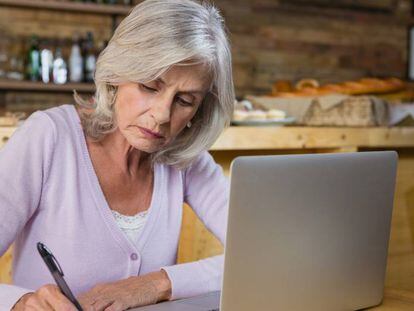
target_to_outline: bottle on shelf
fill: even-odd
[[[50,48],[49,47],[49,42],[45,40],[42,44],[41,53],[40,51],[41,67],[41,79],[44,83],[48,83],[51,82],[52,71],[53,67],[53,54]]]
[[[84,72],[85,81],[88,82],[93,82],[94,80],[94,76],[96,65],[96,60],[93,35],[91,32],[87,32],[87,36],[84,45],[85,49]]]
[[[30,42],[30,47],[28,52],[27,61],[27,78],[32,81],[38,81],[40,78],[40,53],[38,45],[38,38],[36,35],[32,35]]]
[[[78,83],[83,81],[84,80],[83,69],[83,58],[81,54],[81,51],[79,43],[79,38],[76,34],[73,39],[73,43],[72,45],[71,52],[69,60],[69,81]]]
[[[2,78],[6,76],[7,72],[7,66],[9,61],[10,55],[9,57],[10,44],[10,40],[8,36],[6,35],[2,35],[4,36],[0,36],[0,78]]]
[[[26,38],[19,37],[15,37],[10,39],[11,40],[9,59],[8,67],[6,71],[6,78],[8,79],[21,81],[25,79],[26,70],[25,66],[27,62],[26,58],[27,53],[23,50],[25,50],[24,46],[26,41]]]
[[[65,60],[64,60],[62,55],[62,51],[60,47],[58,47],[57,46],[55,55],[55,59],[53,62],[53,79],[54,83],[59,84],[65,84],[67,81],[67,66]]]

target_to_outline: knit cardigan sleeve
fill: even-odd
[[[229,186],[227,178],[224,175],[221,167],[217,164],[209,153],[205,152],[198,158],[192,166],[185,171],[184,176],[184,199],[191,207],[205,225],[207,229],[215,235],[221,242],[224,246],[225,242],[228,208]],[[219,255],[189,263],[179,264],[168,267],[161,268],[166,271],[172,284],[172,299],[184,298],[218,290],[221,288],[224,261],[224,255]]]
[[[47,180],[53,149],[55,138],[54,124],[46,113],[38,111],[32,114],[15,132],[4,147],[0,149],[0,256],[2,256],[13,242],[33,215],[36,213],[42,194],[42,190]],[[22,295],[33,290],[31,290],[11,285],[0,284],[0,310],[9,310]]]

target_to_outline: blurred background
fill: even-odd
[[[414,85],[411,81],[414,77],[414,38],[411,26],[414,22],[413,0],[215,0],[215,4],[224,15],[232,46],[234,78],[237,97],[232,125],[220,138],[210,151],[227,173],[232,159],[238,155],[312,153],[317,152],[349,152],[392,149],[398,151],[400,158],[386,284],[388,288],[414,291],[414,158]],[[117,25],[139,1],[135,0],[66,1],[62,0],[0,0],[0,145],[5,143],[18,124],[33,111],[73,102],[72,95],[74,88],[86,97],[94,92],[93,78],[96,59],[107,43]],[[183,220],[182,235],[178,260],[182,262],[194,260],[223,252],[222,247],[197,219],[192,210],[186,207]],[[0,261],[0,282],[10,282],[11,254],[9,251]]]
[[[249,94],[260,95],[270,94],[276,81],[287,81],[294,84],[305,78],[315,79],[320,85],[355,80],[366,77],[385,78],[394,77],[402,79],[408,78],[409,42],[409,27],[413,20],[412,3],[408,0],[232,0],[216,0],[215,4],[220,8],[226,20],[233,49],[234,75],[237,96],[240,100]],[[92,81],[95,59],[110,38],[114,28],[138,0],[97,0],[93,1],[47,0],[0,0],[0,107],[12,111],[29,111],[72,101],[71,92],[75,88],[84,93],[93,93],[93,85],[87,83]],[[36,81],[39,83],[24,83],[28,81]]]

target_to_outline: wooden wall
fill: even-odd
[[[234,57],[235,80],[239,94],[267,92],[273,81],[279,79],[296,80],[308,77],[315,78],[323,82],[340,81],[367,76],[394,76],[403,78],[406,74],[407,43],[406,39],[411,7],[408,0],[350,1],[346,0],[332,1],[315,0],[289,1],[256,0],[258,1],[241,1],[244,5],[237,8],[231,1],[218,1],[219,5],[223,8],[232,37]]]
[[[222,11],[227,23],[233,48],[235,88],[239,97],[249,93],[263,94],[269,91],[272,83],[278,79],[295,81],[302,78],[316,78],[322,82],[339,81],[367,76],[376,76],[380,77],[393,76],[402,78],[406,76],[407,42],[407,30],[411,20],[411,2],[407,0],[333,0],[216,0],[215,3]],[[71,36],[77,32],[84,35],[88,31],[93,31],[98,42],[110,38],[113,19],[109,16],[16,8],[0,7],[0,44],[4,44],[1,38],[6,34],[12,42],[13,53],[24,53],[27,49],[27,39],[33,32],[43,38],[57,39],[65,46],[64,55],[68,58]],[[9,109],[19,110],[33,107],[66,103],[72,100],[70,95],[42,94],[37,93],[28,95],[14,92],[6,93],[0,91],[0,103],[6,103]]]

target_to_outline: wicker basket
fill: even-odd
[[[350,126],[354,127],[387,126],[389,123],[389,107],[386,101],[374,96],[329,96],[294,98],[288,98],[261,97],[249,96],[247,97],[253,104],[255,108],[264,109],[277,109],[284,110],[288,115],[296,118],[296,125],[323,126]]]

